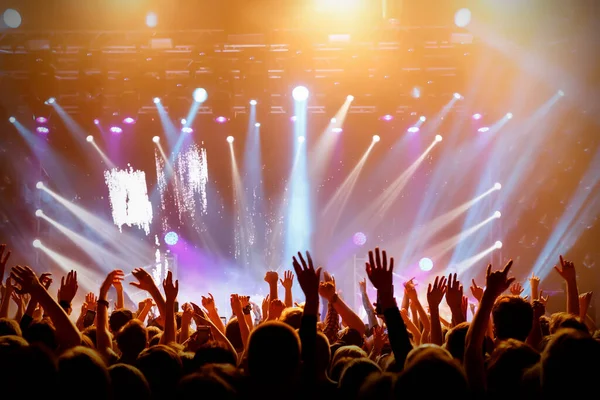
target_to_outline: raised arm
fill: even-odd
[[[292,289],[293,285],[294,275],[291,271],[285,271],[284,274],[284,279],[280,279],[280,281],[285,290],[285,295],[284,302],[287,308],[288,307],[293,307],[293,298]]]
[[[166,311],[165,300],[162,295],[158,287],[148,272],[142,268],[137,268],[132,271],[132,275],[136,278],[138,282],[130,282],[131,285],[137,287],[138,289],[147,291],[150,294],[158,308],[160,315],[164,317]]]
[[[323,298],[327,300],[330,305],[332,305],[335,310],[341,317],[344,322],[348,327],[357,331],[363,336],[365,332],[365,325],[357,314],[337,295],[336,290],[335,279],[325,272],[325,282],[321,282],[319,288],[319,293]]]
[[[6,265],[10,257],[11,253],[11,251],[5,249],[7,248],[6,244],[1,244],[0,247],[0,287],[2,286],[2,282],[4,282],[4,277]]]
[[[366,263],[366,272],[369,279],[373,285],[377,290],[377,300],[383,312],[388,332],[388,336],[390,343],[397,365],[403,366],[406,358],[412,347],[408,333],[399,311],[394,297],[393,276],[394,261],[393,257],[389,259],[389,267],[386,251],[380,252],[379,247],[374,250],[369,252],[369,262]]]
[[[231,294],[230,299],[231,306],[232,312],[236,317],[238,321],[238,324],[244,349],[246,349],[248,342],[250,331],[248,326],[246,322],[245,316],[243,312],[242,303],[238,294]]]
[[[580,315],[579,304],[579,297],[577,284],[576,279],[576,272],[575,268],[574,263],[563,259],[562,254],[559,259],[560,263],[560,268],[557,266],[554,267],[555,269],[564,280],[566,284],[567,292],[567,312],[574,315],[578,316]]]
[[[215,302],[213,295],[210,293],[208,293],[209,297],[201,296],[201,300],[202,306],[206,309],[208,318],[212,321],[215,326],[223,333],[225,333],[225,326],[219,315]]]
[[[481,302],[469,327],[466,335],[464,363],[465,369],[469,383],[476,397],[484,394],[486,385],[485,380],[485,371],[484,356],[482,352],[486,330],[490,320],[490,315],[494,304],[498,296],[508,289],[514,278],[508,278],[508,274],[512,265],[512,259],[506,265],[503,270],[491,272],[491,265],[488,265],[486,275],[486,288],[483,294]]]
[[[122,270],[112,270],[107,276],[100,288],[97,303],[96,326],[96,348],[100,354],[107,358],[112,350],[112,342],[108,327],[108,314],[109,304],[107,298],[108,292],[114,281],[122,281],[124,277],[124,274]]]
[[[420,322],[423,326],[423,331],[430,332],[431,327],[430,326],[429,318],[420,301],[414,284],[412,280],[405,284],[405,290],[410,300],[411,305],[413,306],[416,311],[418,318],[417,323],[420,319]],[[415,325],[418,327],[420,325]]]
[[[369,328],[372,328],[378,326],[378,322],[374,307],[371,303],[367,293],[366,278],[362,279],[364,280],[359,281],[359,286],[362,304],[365,311],[367,315]]]
[[[456,326],[458,324],[466,321],[466,317],[463,313],[462,307],[463,301],[463,287],[457,278],[457,274],[456,273],[452,274],[449,274],[448,279],[446,295],[446,301],[451,311],[452,317],[452,326]]]
[[[272,301],[278,299],[278,273],[275,271],[267,271],[264,279],[269,285],[270,290],[269,294],[271,302]]]
[[[81,344],[81,337],[79,332],[67,314],[56,301],[47,291],[31,268],[26,266],[16,266],[12,268],[11,277],[20,285],[22,293],[30,293],[33,297],[37,298],[39,303],[44,309],[47,315],[49,315],[56,329],[58,339],[62,350],[77,346]]]
[[[442,330],[439,310],[439,306],[447,290],[445,277],[436,276],[435,280],[433,284],[429,283],[427,294],[427,299],[429,307],[431,319],[430,324],[431,324],[430,339],[431,343],[441,346],[443,343]]]
[[[169,271],[163,282],[163,287],[165,294],[165,326],[160,342],[162,344],[168,344],[172,342],[176,342],[176,332],[177,330],[175,318],[175,304],[179,289],[178,280],[173,281],[172,271]]]

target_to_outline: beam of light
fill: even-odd
[[[234,240],[235,246],[234,253],[235,259],[239,260],[245,268],[250,267],[250,263],[251,249],[256,239],[255,231],[252,219],[250,219],[245,197],[244,186],[241,179],[234,150],[233,142],[229,142],[230,157],[233,188],[234,210],[235,229],[234,230]]]
[[[158,102],[160,103],[155,103],[161,123],[163,130],[165,133],[169,147],[175,150],[176,144],[181,138],[179,134],[180,130],[176,128],[162,102]],[[191,118],[187,118],[188,124]]]
[[[397,239],[385,245],[386,248],[396,248],[394,249],[404,248],[403,254],[399,265],[404,265],[417,254],[424,254],[420,244],[424,244],[436,234],[441,231],[479,202],[496,191],[500,190],[501,185],[498,183],[486,191],[439,216],[421,226],[416,227],[415,231],[411,231],[408,235],[408,237],[404,236]]]
[[[67,273],[73,270],[77,272],[77,278],[78,282],[82,287],[84,292],[95,292],[98,287],[98,282],[102,282],[105,277],[93,271],[87,266],[85,266],[49,248],[43,242],[38,249],[45,254],[61,268],[61,270]],[[125,289],[126,285],[123,285]]]
[[[458,244],[462,242],[474,234],[487,224],[499,218],[496,214],[495,214],[487,218],[486,219],[471,227],[431,247],[424,252],[426,254],[430,254],[434,260],[438,260],[451,250],[455,248]]]
[[[559,255],[564,254],[574,245],[589,224],[588,222],[596,217],[600,208],[600,197],[593,194],[597,193],[600,178],[600,148],[597,148],[595,156],[591,161],[577,188],[571,197],[563,213],[535,262],[533,266],[533,273],[542,280],[546,277],[559,258]],[[523,288],[530,290],[529,284]]]
[[[84,224],[89,227],[100,235],[100,237],[127,260],[146,260],[152,255],[153,250],[138,239],[125,233],[121,233],[115,225],[104,220],[93,213],[69,201],[44,185],[35,185],[38,189],[42,190],[63,206]]]
[[[352,101],[346,98],[346,100],[338,110],[335,115],[330,121],[325,130],[319,137],[309,156],[312,161],[311,162],[309,174],[312,180],[319,183],[323,178],[323,175],[331,159],[331,155],[339,138],[339,132],[335,131],[337,129],[341,129],[343,125],[351,105]]]
[[[355,166],[324,207],[321,213],[322,222],[324,220],[330,235],[332,235],[351,195],[358,179],[371,151],[377,142],[373,139],[368,148]]]
[[[480,191],[492,184],[501,177],[502,181],[502,194],[494,199],[491,205],[484,205],[480,204],[470,209],[463,223],[463,227],[469,226],[489,213],[489,207],[496,209],[502,208],[502,203],[512,196],[517,189],[522,190],[521,185],[524,179],[528,180],[527,190],[536,191],[539,185],[537,178],[528,179],[529,175],[535,171],[536,161],[536,153],[546,139],[547,126],[553,124],[553,117],[548,114],[560,97],[556,93],[535,111],[524,123],[500,136],[496,140],[494,148],[484,167],[476,190]],[[465,254],[471,254],[483,244],[484,235],[467,242],[463,242],[457,246],[451,260],[461,259]],[[516,216],[520,213],[522,206],[516,204],[511,210],[511,215]],[[513,149],[519,149],[518,156],[514,162],[506,163],[507,159],[515,159]],[[507,122],[498,121],[500,125]],[[505,115],[504,120],[508,120]]]
[[[76,140],[76,141],[80,147],[80,150],[85,151],[85,140],[88,135],[85,129],[74,120],[61,106],[58,102],[52,102],[51,104],[53,108],[57,113],[60,117],[71,134]]]
[[[129,169],[121,170],[115,168],[104,172],[105,182],[109,190],[109,197],[112,211],[113,221],[121,232],[123,225],[131,226],[135,226],[143,230],[148,236],[153,218],[153,214],[152,205],[148,197],[145,171],[135,170],[129,165]]]
[[[479,253],[475,255],[461,261],[455,264],[451,264],[451,268],[460,276],[476,264],[494,251],[498,249],[498,248],[495,242],[493,245],[485,249]]]
[[[293,145],[296,150],[300,152],[294,174],[291,178],[289,204],[286,222],[286,239],[284,249],[284,260],[290,260],[295,253],[300,249],[311,249],[311,240],[312,228],[310,198],[311,198],[307,162],[307,152],[306,145],[298,141],[299,137],[307,137],[307,104],[308,90],[303,90],[298,88],[294,89],[296,92],[294,104],[294,113],[297,117],[297,121],[294,125],[294,140]]]
[[[110,270],[116,268],[122,269],[131,267],[132,260],[127,260],[118,256],[108,249],[102,246],[67,227],[55,220],[51,218],[42,212],[39,216],[42,219],[48,222],[77,246],[86,252],[96,265],[108,272]]]
[[[104,163],[107,168],[110,169],[116,168],[116,166],[106,155],[98,146],[93,138],[94,137],[90,135],[86,138],[87,142],[91,144],[92,146],[100,156]]]

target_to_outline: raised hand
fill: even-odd
[[[515,296],[520,296],[524,289],[519,282],[514,282],[510,287],[509,289],[511,294]]]
[[[489,293],[494,299],[501,295],[505,291],[506,291],[515,280],[515,277],[507,277],[513,264],[511,259],[505,266],[502,270],[495,271],[491,271],[492,267],[490,263],[487,268],[486,275],[486,289],[484,295]]]
[[[95,311],[96,310],[97,302],[97,298],[92,291],[91,293],[86,294],[85,298],[85,302],[87,305],[87,309]]]
[[[269,297],[271,297],[267,294],[264,298],[261,305],[261,309],[263,318],[263,320],[266,320],[267,319],[269,315],[268,315],[270,304]]]
[[[166,301],[167,303],[172,304],[174,303],[177,297],[179,288],[178,280],[173,281],[173,275],[171,271],[169,271],[166,277],[163,281],[163,288],[165,293]]]
[[[417,300],[418,300],[418,295],[416,291],[416,285],[414,282],[414,277],[408,281],[404,283],[405,293],[409,299],[413,302]]]
[[[479,302],[481,302],[481,301],[484,291],[483,287],[479,287],[476,283],[474,279],[472,279],[472,284],[470,288],[472,294],[475,299]]]
[[[335,284],[331,282],[321,282],[319,285],[319,293],[322,297],[328,301],[330,301],[334,297],[336,293]]]
[[[40,283],[43,285],[46,290],[48,290],[50,286],[53,281],[51,277],[51,273],[42,273],[39,278]]]
[[[232,313],[236,316],[242,316],[243,318],[243,310],[240,298],[238,294],[231,294],[230,298],[230,302],[232,310]]]
[[[130,285],[137,287],[141,290],[150,291],[156,286],[152,277],[147,271],[142,268],[137,268],[132,271],[132,275],[139,281],[137,282],[130,282]]]
[[[533,300],[532,304],[534,316],[534,318],[538,319],[544,315],[545,315],[546,309],[546,308],[545,304],[538,300]]]
[[[208,319],[208,317],[204,311],[196,304],[192,302],[190,302],[190,304],[194,313],[194,317],[197,315],[202,318],[204,319]],[[198,326],[198,322],[195,318],[195,320]]]
[[[11,252],[12,251],[6,251],[6,244],[1,244],[0,247],[0,283],[4,278],[5,268],[9,258],[10,258]]]
[[[272,284],[276,284],[278,280],[278,273],[275,271],[267,271],[264,278],[264,281],[271,285]]]
[[[427,295],[427,299],[430,309],[434,308],[438,308],[447,290],[446,279],[443,275],[442,277],[438,276],[437,275],[432,286],[431,282],[428,286]]]
[[[190,320],[192,319],[195,313],[193,306],[189,303],[184,303],[182,306],[182,316],[184,316]]]
[[[270,302],[269,306],[269,310],[268,312],[270,321],[271,320],[277,320],[281,315],[286,306],[285,305],[280,299],[275,299]]]
[[[99,299],[106,300],[106,297],[110,288],[114,283],[116,281],[122,281],[124,278],[124,271],[116,269],[110,272],[107,276],[105,280],[101,285]]]
[[[544,306],[546,306],[549,298],[549,295],[543,296],[543,291],[544,290],[540,291],[540,295],[539,300]]]
[[[67,274],[66,278],[64,277],[61,278],[61,285],[58,291],[58,300],[61,302],[71,303],[76,294],[78,289],[77,276],[77,271],[72,270]]]
[[[369,258],[369,262],[366,263],[366,272],[369,279],[373,285],[377,290],[389,294],[393,294],[393,280],[394,258],[390,257],[389,261],[385,250],[381,252],[379,248],[377,247],[374,252],[370,250],[368,254]]]
[[[201,296],[201,301],[202,305],[209,313],[217,310],[216,309],[214,298],[212,294],[208,293],[209,297]]]
[[[315,270],[313,262],[310,253],[306,250],[306,261],[300,252],[298,252],[298,260],[294,255],[293,260],[293,267],[299,284],[307,299],[318,300],[319,292],[319,286],[322,267],[319,267]]]
[[[10,277],[21,287],[16,291],[21,294],[26,293],[34,294],[41,286],[40,282],[34,271],[28,266],[21,266],[17,265],[11,269]]]
[[[366,285],[366,277],[361,280],[358,281],[359,289],[361,293],[366,293],[367,290]]]
[[[280,281],[283,287],[287,290],[291,290],[293,284],[294,274],[290,271],[285,271],[284,274],[284,279],[280,279]]]
[[[581,318],[585,318],[589,306],[592,298],[593,292],[590,291],[579,295],[579,300],[580,316]]]
[[[455,273],[453,274],[449,274],[446,295],[446,301],[451,310],[453,310],[453,315],[455,310],[462,310],[463,286],[457,278],[457,274]]]
[[[576,273],[574,263],[568,260],[564,260],[562,254],[559,258],[560,262],[560,268],[557,266],[553,267],[566,282],[576,282]]]
[[[372,352],[376,354],[380,354],[384,346],[388,340],[387,334],[385,332],[383,327],[378,326],[374,326],[373,329],[373,345]]]

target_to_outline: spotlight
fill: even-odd
[[[340,133],[344,130],[340,127],[335,127],[337,128],[333,128],[332,131],[332,132],[336,133]]]
[[[109,128],[110,132],[115,133],[113,134],[118,134],[122,133],[122,128],[121,128],[117,126],[113,126]]]
[[[38,189],[42,189],[44,187],[44,183],[40,181],[36,183],[36,188]]]
[[[37,123],[41,124],[45,124],[48,121],[46,117],[40,116],[35,119]]]
[[[90,143],[94,141],[94,139],[92,135],[88,135],[86,138],[86,141]]]
[[[257,122],[253,125],[258,128],[259,127],[262,125],[258,122]]]
[[[194,130],[190,127],[184,127],[180,130],[184,133],[192,133],[193,131]]]
[[[502,215],[500,211],[496,211],[494,214],[495,219],[496,218],[500,218]]]
[[[502,186],[501,184],[497,182],[497,183],[494,184],[494,188],[495,190],[499,190],[503,187]]]
[[[253,99],[249,101],[249,104],[253,106],[257,105],[257,101]]]
[[[393,120],[393,116],[389,114],[387,114],[380,118],[385,121],[389,121]]]
[[[232,136],[228,136],[226,139],[229,144],[230,142],[230,144],[234,142],[234,137]]]
[[[227,120],[227,118],[223,116],[219,116],[215,119],[215,123],[216,122],[220,124],[222,124],[226,122]]]
[[[454,98],[457,99],[461,99],[462,95],[461,97],[461,94],[457,93],[454,93]]]
[[[153,142],[155,143],[159,143],[160,141],[160,137],[158,136],[154,136],[152,139]]]
[[[162,100],[158,97],[154,97],[153,100],[154,104],[159,104],[161,101]]]
[[[438,134],[438,135],[435,136],[435,140],[436,142],[440,142],[444,139],[443,138],[442,136]]]
[[[512,119],[513,118],[513,114],[509,112],[509,113],[506,114],[506,118],[508,119]]]
[[[166,234],[164,238],[165,243],[170,246],[173,246],[177,244],[179,238],[178,237],[177,233],[171,231]]]
[[[36,132],[41,134],[45,134],[49,133],[49,129],[46,127],[40,126],[36,128]]]
[[[501,249],[503,245],[501,241],[496,241],[494,247],[497,249]]]
[[[559,96],[563,97],[565,94],[562,90],[559,90],[558,93]]]
[[[475,120],[478,120],[482,118],[482,115],[478,113],[474,114],[473,114],[472,118]]]
[[[37,217],[41,217],[43,215],[43,211],[40,209],[39,209],[35,211],[35,216]]]
[[[426,121],[426,117],[424,116],[420,116],[419,120],[422,122],[425,122]]]
[[[353,243],[358,246],[362,246],[366,244],[367,239],[366,235],[362,232],[356,232],[353,236]]]
[[[352,95],[348,95],[347,97],[347,101],[351,101],[350,102],[354,100],[354,96]]]
[[[21,24],[22,22],[22,18],[20,14],[17,10],[13,9],[7,9],[3,14],[3,20],[5,25],[10,28],[14,29],[18,28]]]
[[[42,245],[41,241],[39,239],[35,239],[32,244],[34,248],[40,248]]]
[[[489,127],[482,127],[478,129],[478,132],[483,133],[489,131]]]
[[[16,122],[16,118],[12,116],[9,118],[9,122],[12,124],[14,124]]]
[[[301,144],[305,142],[305,137],[303,136],[299,136],[297,140],[299,144],[300,143]]]
[[[464,8],[460,9],[456,12],[454,17],[454,21],[457,27],[463,28],[467,26],[470,22],[471,20],[471,11],[467,8]]]
[[[297,116],[293,116],[289,119],[293,122],[296,122],[297,120]]]
[[[47,101],[47,104],[51,104],[55,103],[56,99],[54,97],[50,97]]]
[[[413,126],[411,127],[409,127],[407,131],[411,133],[415,133],[420,131],[419,127]]]
[[[380,140],[380,136],[378,135],[374,135],[372,138],[373,142],[379,142]]]
[[[94,119],[93,122],[95,125],[99,125],[100,123],[99,119]]]
[[[302,86],[298,86],[293,89],[292,94],[293,99],[296,101],[302,102],[307,100],[309,96],[309,91],[306,87]]]
[[[135,123],[135,120],[131,117],[126,117],[123,121],[123,123],[127,124],[131,124]]]
[[[334,117],[330,119],[330,123],[336,123],[337,121],[338,120]]]
[[[207,91],[203,88],[198,88],[194,90],[193,95],[194,101],[198,103],[202,103],[206,101],[208,96],[208,95]]]
[[[157,15],[153,12],[149,12],[146,16],[146,24],[149,28],[153,28],[157,26],[158,20],[158,19]]]
[[[419,262],[419,268],[423,271],[430,271],[433,267],[433,261],[429,258],[422,258]]]
[[[184,118],[183,117],[180,121],[181,124],[183,125],[187,124],[187,120]]]

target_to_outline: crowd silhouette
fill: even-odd
[[[583,398],[597,393],[600,374],[600,332],[587,313],[592,294],[578,292],[574,263],[560,258],[554,268],[566,284],[566,311],[548,315],[539,277],[530,277],[531,294],[522,297],[524,287],[511,276],[512,260],[499,269],[488,264],[482,287],[473,280],[469,290],[478,303],[470,306],[463,286],[456,274],[435,277],[420,299],[413,280],[405,281],[402,287],[394,287],[394,258],[377,248],[369,252],[365,279],[358,284],[364,310],[353,310],[339,293],[334,277],[313,262],[309,252],[299,253],[290,262],[292,269],[281,276],[270,270],[264,278],[270,290],[261,307],[251,302],[249,296],[230,294],[230,310],[219,310],[211,293],[176,308],[180,283],[168,272],[161,289],[143,268],[133,269],[131,285],[148,294],[135,311],[124,308],[124,270],[111,271],[96,292],[86,294],[81,305],[72,304],[78,291],[77,271],[71,271],[55,285],[51,273],[37,274],[32,268],[12,262],[7,246],[0,246],[0,276],[3,282],[0,306],[0,390],[3,398],[116,399],[189,399],[193,398],[248,399],[390,399],[431,398],[550,399]],[[291,293],[295,279],[303,293],[302,302],[295,304]],[[445,319],[439,308],[444,300],[450,312]],[[376,299],[368,299],[368,284],[376,290]],[[109,303],[108,293],[116,290],[116,304]],[[285,289],[283,299],[279,299],[279,287]]]

